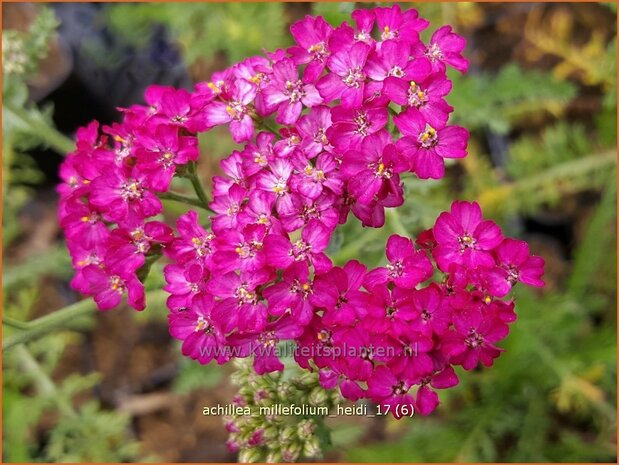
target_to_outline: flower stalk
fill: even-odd
[[[26,343],[44,336],[52,332],[64,329],[73,324],[76,320],[95,313],[97,306],[93,300],[87,299],[68,306],[36,319],[28,322],[18,322],[21,328],[17,329],[16,320],[3,316],[3,324],[11,326],[15,328],[17,332],[3,339],[2,346],[3,351],[10,349],[20,344]],[[165,300],[166,295],[163,290],[157,290],[147,293],[147,297],[150,303],[157,303],[162,304]]]

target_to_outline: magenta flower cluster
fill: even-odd
[[[460,55],[466,41],[444,25],[424,45],[418,34],[430,25],[413,9],[403,11],[397,6],[354,11],[354,27],[345,23],[334,29],[321,17],[307,17],[290,27],[296,46],[250,58],[214,75],[211,81],[196,84],[194,92],[152,85],[145,94],[147,105],[123,109],[123,122],[100,129],[95,121],[77,133],[77,148],[62,165],[59,215],[76,272],[72,287],[93,297],[101,310],[115,308],[126,294],[129,305],[140,311],[145,307],[143,283],[138,278],[150,259],[164,255],[172,262],[164,268],[171,335],[182,341],[182,353],[204,364],[251,356],[258,374],[284,369],[277,353],[282,341],[295,341],[295,359],[303,368],[318,369],[324,388],[338,387],[349,400],[367,397],[382,405],[411,405],[421,414],[429,414],[439,402],[435,390],[454,386],[458,381],[452,366],[474,369],[480,361],[489,367],[502,350],[494,345],[508,334],[508,323],[515,321],[514,304],[505,298],[516,282],[542,287],[543,259],[530,255],[525,242],[505,238],[496,224],[484,219],[477,203],[456,202],[414,243],[411,239],[392,235],[387,242],[387,265],[369,271],[356,260],[337,268],[326,253],[333,232],[351,213],[367,227],[383,227],[386,208],[399,207],[404,201],[401,174],[409,172],[422,179],[443,177],[445,159],[466,157],[468,131],[447,123],[453,108],[444,100],[452,86],[446,75],[447,65],[465,73],[469,63]],[[244,145],[221,162],[223,175],[213,178],[210,229],[202,227],[194,210],[177,218],[176,231],[154,218],[164,210],[159,197],[169,191],[173,177],[193,177],[199,153],[197,134],[219,125],[228,125],[233,140]],[[271,117],[281,127],[272,130]]]

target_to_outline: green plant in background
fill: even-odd
[[[36,184],[42,180],[42,175],[35,167],[33,160],[25,152],[35,146],[42,144],[53,148],[61,153],[72,150],[73,143],[53,128],[49,108],[41,110],[29,102],[26,80],[36,75],[39,60],[46,56],[49,42],[58,23],[50,9],[42,9],[27,33],[9,29],[2,32],[2,61],[3,81],[2,86],[3,106],[2,110],[3,122],[2,126],[3,180],[3,244],[9,244],[19,232],[18,226],[12,221],[6,221],[7,218],[14,218],[16,213],[27,200],[32,191],[24,186]]]
[[[258,3],[186,3],[181,6],[173,3],[127,4],[112,5],[109,9],[109,22],[113,31],[135,44],[145,43],[154,31],[153,24],[165,25],[182,47],[185,61],[189,66],[199,61],[210,63],[220,55],[229,62],[239,61],[249,56],[261,53],[262,49],[273,50],[289,45],[285,40],[285,21],[283,4],[279,3],[262,4]]]

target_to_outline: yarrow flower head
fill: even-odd
[[[479,204],[457,201],[415,240],[396,234],[387,239],[385,264],[369,270],[355,259],[336,267],[328,255],[334,232],[352,213],[366,227],[382,227],[386,209],[401,206],[405,200],[403,176],[438,179],[445,175],[445,160],[466,157],[468,130],[448,123],[453,108],[445,101],[452,86],[445,73],[448,66],[465,73],[469,63],[461,54],[466,42],[447,25],[437,30],[426,45],[418,35],[430,25],[413,8],[403,11],[397,6],[354,11],[354,25],[330,26],[322,17],[306,17],[291,26],[295,46],[247,59],[213,75],[211,81],[198,83],[193,91],[153,85],[145,92],[145,104],[122,109],[122,122],[101,128],[95,121],[77,132],[76,147],[61,166],[59,217],[76,272],[71,285],[80,292],[92,296],[101,310],[112,309],[124,299],[137,311],[146,307],[144,281],[152,264],[163,256],[168,262],[163,269],[171,336],[181,341],[182,354],[203,364],[252,357],[255,371],[262,374],[284,370],[278,349],[287,344],[295,346],[294,361],[314,374],[325,389],[338,389],[348,400],[367,398],[389,409],[398,419],[413,410],[425,416],[439,404],[437,391],[457,385],[454,365],[471,371],[480,362],[488,367],[502,351],[499,345],[516,316],[509,293],[518,283],[542,287],[543,259],[531,255],[527,243],[504,237],[498,225],[483,218]],[[243,145],[221,161],[221,173],[213,178],[211,196],[204,191],[198,175],[199,133],[218,126],[227,126],[233,141]],[[193,207],[177,218],[175,231],[163,221],[170,217],[164,202],[181,201]],[[264,447],[268,431],[257,430],[243,440],[244,447]],[[192,186],[196,197],[182,190]],[[231,447],[240,447],[237,434]]]

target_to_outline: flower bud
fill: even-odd
[[[314,434],[315,428],[315,422],[310,419],[306,419],[299,422],[297,426],[297,433],[299,438],[303,440],[307,440]]]
[[[273,440],[274,440],[278,437],[279,433],[279,429],[275,426],[274,425],[272,426],[267,426],[264,430],[263,436],[266,442]]]
[[[302,450],[302,445],[297,442],[293,442],[292,444],[286,445],[282,447],[282,460],[286,462],[293,462],[297,460]]]
[[[289,382],[285,381],[284,381],[280,383],[279,384],[277,388],[277,396],[283,399],[285,399],[289,397],[292,392],[292,386]]]
[[[231,453],[235,453],[239,451],[240,447],[240,444],[235,440],[231,438],[227,442],[226,440],[226,445],[228,449]]]
[[[265,459],[266,464],[267,463],[280,463],[282,460],[282,456],[280,452],[278,451],[270,451],[267,455]]]
[[[292,440],[296,439],[297,435],[295,428],[291,426],[286,426],[280,433],[280,442],[285,443],[291,442]]]
[[[252,448],[248,449],[242,449],[239,454],[238,459],[239,463],[253,463],[262,461],[263,457],[262,451],[258,448]]]
[[[322,405],[326,402],[328,398],[328,393],[320,386],[316,386],[318,387],[313,388],[309,395],[308,399],[310,404],[318,406]]]
[[[307,441],[305,442],[303,450],[304,455],[309,458],[316,458],[322,456],[322,451],[320,446],[320,442],[317,437],[312,437]]]

